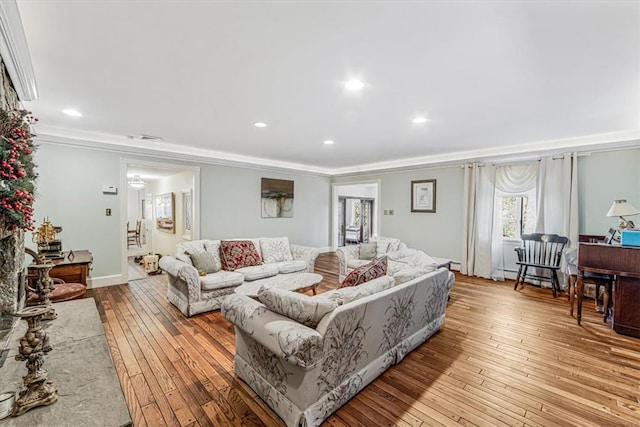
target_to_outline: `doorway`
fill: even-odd
[[[380,180],[342,184],[332,184],[332,216],[331,239],[333,248],[363,242],[367,242],[379,233]]]
[[[176,245],[186,240],[199,239],[199,188],[200,168],[198,167],[128,159],[121,159],[121,188],[126,189],[126,195],[122,198],[121,213],[121,224],[123,232],[122,247],[121,274],[129,281],[141,279],[147,276],[142,264],[143,256],[149,254],[174,254]],[[168,196],[172,202],[172,213],[173,229],[169,231],[157,225],[154,206],[161,196]],[[184,218],[189,214],[189,222]]]
[[[373,233],[373,228],[374,198],[339,196],[338,202],[339,216],[338,214],[339,221],[338,226],[339,230],[338,245],[343,246],[368,242]]]

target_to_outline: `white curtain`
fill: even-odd
[[[465,165],[464,178],[463,234],[463,250],[461,262],[461,273],[467,275],[491,278],[492,272],[492,240],[494,220],[495,168],[492,164],[481,165],[476,163],[472,165]]]
[[[569,247],[577,247],[579,229],[578,224],[579,220],[578,211],[578,182],[577,155],[575,153],[565,155],[561,158],[543,157],[540,162],[538,176],[537,193],[538,209],[536,225],[536,233],[558,234],[569,237]]]
[[[495,280],[504,280],[504,251],[503,246],[502,200],[502,196],[514,195],[521,196],[534,189],[536,185],[536,178],[539,164],[535,163],[499,166],[495,167],[495,183],[496,191],[494,195],[494,205],[493,228],[491,248],[492,252],[492,265],[491,278]],[[535,206],[535,201],[531,200],[529,206]]]

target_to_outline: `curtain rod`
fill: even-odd
[[[542,160],[542,157],[531,157],[533,158],[511,159],[512,160],[496,161],[490,162],[491,165],[496,166],[503,166],[519,164],[526,163],[538,162]],[[568,155],[574,155],[577,157],[584,157],[591,156],[591,152],[583,152],[581,153],[568,153],[552,156],[551,155],[552,160],[557,160],[564,159]],[[472,167],[473,163],[468,162],[460,165],[461,168]],[[478,163],[478,167],[484,167],[486,163]]]

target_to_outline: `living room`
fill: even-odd
[[[11,78],[11,59],[29,58],[38,96],[20,98],[38,118],[35,159],[38,174],[34,213],[36,227],[46,217],[63,230],[59,235],[64,250],[90,250],[93,256],[88,288],[101,305],[105,328],[120,328],[121,338],[142,337],[118,322],[116,312],[134,323],[146,324],[159,345],[190,349],[179,370],[203,364],[202,356],[224,352],[224,374],[211,367],[193,369],[205,388],[222,377],[227,388],[233,381],[233,359],[221,349],[233,343],[233,331],[218,311],[186,318],[166,300],[166,274],[130,285],[132,294],[125,293],[128,274],[128,172],[132,167],[167,168],[191,172],[194,180],[177,188],[193,191],[193,227],[189,240],[286,236],[291,243],[316,248],[321,254],[315,267],[325,278],[318,289],[328,291],[330,279],[338,287],[338,272],[324,266],[338,246],[336,186],[365,184],[378,186],[372,213],[376,234],[398,238],[410,248],[450,261],[457,278],[452,292],[451,327],[435,348],[421,346],[420,359],[451,345],[450,352],[459,351],[451,331],[464,332],[464,304],[470,319],[500,321],[475,312],[473,302],[489,313],[492,292],[506,301],[517,267],[505,258],[516,253],[505,245],[502,272],[507,281],[489,281],[494,275],[473,273],[467,247],[468,167],[540,164],[546,159],[572,158],[575,172],[575,233],[602,236],[620,220],[606,215],[615,199],[640,207],[639,3],[635,1],[538,3],[534,2],[379,2],[239,3],[195,2],[112,6],[105,2],[6,2],[14,24],[2,22],[3,29],[23,31],[20,53],[7,49],[0,51]],[[629,376],[637,379],[640,362],[632,340],[599,325],[589,304],[584,331],[579,333],[564,297],[552,299],[548,290],[527,286],[517,301],[522,311],[545,312],[530,300],[541,300],[553,314],[554,336],[560,343],[562,327],[588,341],[597,335],[597,353],[609,339],[625,354]],[[202,390],[186,392],[180,404],[165,396],[174,390],[159,383],[149,399],[132,392],[136,403],[127,402],[135,425],[152,425],[152,419],[196,425],[234,422],[211,414],[227,411],[221,401],[198,410],[185,402],[192,392],[202,407],[209,401]],[[496,424],[501,417],[486,418],[458,405],[457,418],[433,414],[415,396],[413,409],[381,411],[378,423],[430,425],[450,421]],[[636,393],[621,379],[630,396],[614,409],[615,392],[607,396],[606,412],[623,414],[611,419],[590,418],[590,410],[577,422],[551,405],[550,416],[528,421],[538,425],[594,423],[632,424]],[[261,217],[262,178],[292,181],[295,189],[292,218]],[[434,180],[433,212],[412,211],[413,182]],[[206,344],[198,334],[176,341],[155,335],[153,326],[173,322],[183,336],[190,328],[219,338]],[[336,425],[358,423],[352,415],[365,413],[375,395],[366,395],[327,421]],[[250,405],[247,424],[281,423],[265,403]],[[171,190],[177,199],[175,240],[181,241],[184,220],[181,190]],[[139,360],[145,348],[159,351],[147,335],[148,343],[131,344],[131,357]],[[173,256],[172,245],[147,247],[149,252]],[[189,424],[178,416],[181,404],[196,418]],[[353,78],[362,79],[363,87],[354,92],[344,86]],[[156,360],[160,366],[179,357],[173,352]],[[76,108],[80,118],[61,114],[64,108]],[[585,397],[592,410],[599,393]],[[118,22],[119,30],[109,36],[106,29]],[[544,323],[539,319],[532,323],[544,333]],[[472,382],[468,365],[461,376]],[[425,43],[424,58],[414,58]],[[570,230],[545,230],[568,236]],[[183,46],[197,39],[192,52]],[[166,190],[147,190],[153,197]],[[208,323],[224,331],[210,332]],[[35,248],[27,232],[26,245]],[[514,340],[527,340],[509,331]]]

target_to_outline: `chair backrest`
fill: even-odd
[[[136,233],[139,234],[141,230],[141,225],[142,221],[139,219],[138,221],[137,219],[136,226]]]
[[[559,267],[563,249],[568,242],[568,238],[564,236],[560,236],[556,234],[550,234],[532,233],[532,234],[522,234],[523,250],[518,251],[518,257],[523,256],[520,261],[532,264],[545,265]]]

